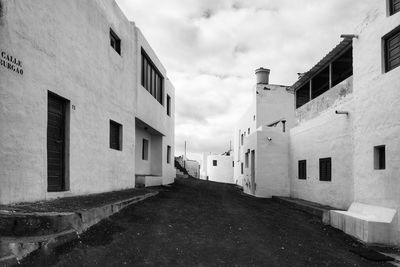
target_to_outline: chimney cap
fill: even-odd
[[[256,68],[255,73],[261,72],[265,72],[270,73],[270,69],[266,69],[266,68],[261,67],[257,69]]]

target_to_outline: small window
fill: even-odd
[[[386,168],[385,149],[385,145],[380,145],[382,146],[375,146],[374,149],[374,169],[378,170],[382,170]]]
[[[388,72],[400,66],[400,27],[397,27],[392,33],[388,34],[388,36],[383,38],[384,42],[385,67],[385,71]]]
[[[400,0],[389,0],[389,7],[390,15],[392,15],[400,11]]]
[[[249,153],[245,153],[245,168],[248,168],[249,166]]]
[[[146,160],[146,161],[148,160],[149,148],[149,141],[147,139],[143,139],[142,148],[142,160]]]
[[[213,160],[213,166],[217,166],[217,160]]]
[[[110,30],[110,44],[111,46],[117,53],[121,55],[121,40],[115,33],[111,28]]]
[[[253,121],[257,120],[256,119],[256,116],[254,114],[253,116]]]
[[[302,180],[306,180],[307,173],[306,170],[306,160],[302,160],[298,161],[298,178]]]
[[[244,139],[244,134],[241,134],[241,144],[243,147]]]
[[[248,135],[250,135],[250,128],[248,128]]]
[[[170,116],[171,114],[171,98],[168,94],[167,96],[167,115]]]
[[[320,181],[331,181],[331,158],[321,158],[323,159],[319,159],[319,167],[320,177]]]
[[[244,172],[244,165],[242,161],[241,163],[241,174],[245,173]]]
[[[113,149],[118,150],[122,150],[122,125],[114,121],[110,120],[110,148]]]
[[[167,164],[170,164],[171,160],[171,146],[167,146]]]
[[[235,165],[233,160],[232,163],[232,167],[236,166]]]

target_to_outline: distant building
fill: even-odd
[[[214,154],[209,154],[203,153],[203,160],[201,164],[201,179],[206,180],[223,183],[227,183],[234,184],[233,172],[234,166],[234,159],[231,151],[229,152],[218,155]]]
[[[174,151],[174,89],[167,77],[165,69],[138,28],[124,16],[114,0],[83,1],[79,0],[61,0],[47,1],[41,0],[16,2],[0,0],[0,198],[0,204],[34,201],[132,188],[138,185],[155,185],[168,184],[174,182],[175,172],[173,159]]]
[[[287,86],[269,84],[270,69],[261,68],[256,70],[257,82],[253,92],[253,101],[250,107],[241,119],[237,122],[234,132],[234,183],[243,186],[244,192],[253,195],[263,197],[270,197],[273,195],[289,195],[289,182],[288,169],[289,153],[288,149],[289,141],[289,130],[294,124],[294,92]]]
[[[183,155],[181,156],[175,158],[175,159],[188,173],[191,177],[196,178],[200,178],[200,164],[198,161],[189,159]]]
[[[306,73],[302,73],[295,84],[276,95],[271,95],[268,91],[262,91],[263,85],[257,87],[255,95],[256,100],[235,130],[235,162],[240,163],[235,166],[235,179],[243,185],[244,192],[260,197],[281,196],[290,196],[350,211],[331,211],[331,224],[365,242],[396,245],[400,245],[400,226],[399,222],[400,200],[400,179],[400,86],[400,15],[398,1],[378,1],[372,4],[369,14],[353,35],[344,35],[341,42]],[[259,99],[264,97],[280,108],[266,105],[260,108]],[[257,118],[261,115],[274,117],[258,123]],[[286,120],[285,132],[283,128],[281,117]],[[295,101],[294,105],[290,106],[291,96]],[[274,125],[280,128],[269,128]],[[266,94],[260,96],[260,91]],[[277,123],[271,123],[275,118]]]

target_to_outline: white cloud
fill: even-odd
[[[340,41],[339,34],[352,32],[365,16],[369,4],[376,0],[246,0],[145,0],[116,0],[130,20],[134,21],[139,26],[167,69],[170,78],[176,88],[176,152],[182,154],[184,140],[188,140],[188,148],[192,153],[209,152],[222,152],[228,148],[235,122],[249,105],[251,100],[251,93],[255,79],[254,70],[262,66],[271,69],[271,83],[290,85],[296,81],[298,72],[307,71]]]

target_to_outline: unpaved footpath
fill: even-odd
[[[234,186],[190,179],[176,181],[174,185],[161,191],[158,196],[132,206],[93,227],[78,240],[62,245],[51,251],[44,249],[33,254],[22,262],[21,266],[194,266],[389,266],[365,260],[349,251],[361,245],[349,237],[331,227],[323,225],[319,220],[299,211],[294,210],[268,199],[259,199],[244,195]]]

